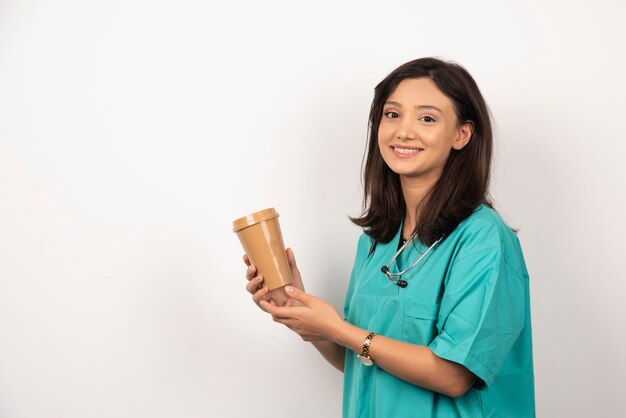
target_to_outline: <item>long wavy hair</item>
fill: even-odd
[[[489,192],[489,186],[493,143],[492,128],[488,107],[476,83],[469,73],[458,64],[429,57],[408,62],[397,68],[376,86],[369,116],[369,138],[364,158],[363,181],[364,192],[362,213],[360,217],[350,217],[351,221],[362,228],[377,242],[387,243],[394,237],[405,215],[406,207],[399,176],[388,167],[381,155],[378,143],[378,131],[384,104],[402,80],[409,78],[430,78],[445,95],[452,100],[459,125],[469,120],[475,126],[470,141],[460,150],[452,149],[443,169],[442,175],[421,202],[414,231],[422,242],[429,245],[441,237],[450,233],[481,204],[493,207]]]

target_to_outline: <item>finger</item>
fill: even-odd
[[[252,294],[259,290],[263,285],[263,277],[260,275],[255,277],[248,282],[246,286],[246,290],[250,293]]]
[[[267,294],[269,293],[269,289],[266,287],[262,287],[252,294],[253,300],[258,303],[262,300],[268,301]]]
[[[289,264],[294,267],[297,268],[297,264],[296,261],[295,256],[292,249],[287,247],[286,252]]]
[[[317,298],[313,296],[308,294],[301,290],[293,286],[286,286],[285,291],[290,297],[302,303],[307,306],[310,306]]]
[[[287,248],[286,253],[290,269],[291,275],[293,280],[292,284],[300,289],[304,290],[304,286],[302,282],[301,274],[298,268],[294,253],[291,248]]]
[[[260,306],[261,301],[267,301],[266,298],[269,291],[268,287],[264,287],[253,293],[252,298],[255,303]]]
[[[274,303],[270,300],[260,300],[260,305],[265,311],[269,313],[273,316],[275,320],[282,319],[286,319],[291,318],[291,316],[287,310],[289,308],[279,307]]]
[[[276,305],[272,303],[266,298],[262,299],[261,298],[258,302],[259,307],[264,311],[271,315],[273,319],[275,322],[278,318],[274,316],[273,311],[276,307]]]
[[[293,251],[291,248],[287,248],[286,253],[287,258],[290,269],[292,276],[299,279],[301,277]]]
[[[248,256],[245,253],[243,256],[243,260],[246,265],[249,266],[251,265],[251,263]]]
[[[298,301],[295,299],[290,297],[284,307],[300,307],[305,306],[302,302]]]
[[[299,333],[301,332],[296,331],[296,326],[298,325],[298,321],[290,318],[285,318],[274,316],[272,316],[272,319],[276,322],[286,326],[287,327],[295,332]]]
[[[274,317],[282,321],[292,320],[297,320],[302,312],[303,307],[280,307],[270,303],[267,301],[261,301],[260,303],[264,309]]]
[[[274,314],[274,308],[276,307],[266,300],[259,300],[259,306],[265,311],[273,316]]]
[[[257,270],[255,266],[253,265],[249,265],[246,271],[246,276],[247,280],[250,280],[256,276]]]

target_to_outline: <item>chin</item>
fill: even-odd
[[[419,173],[416,169],[412,168],[393,166],[389,165],[389,168],[395,173],[401,176],[407,176],[411,177],[414,176],[419,175]]]

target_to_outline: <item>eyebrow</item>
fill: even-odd
[[[437,107],[433,105],[415,105],[414,107],[417,109],[432,109],[437,111],[443,114],[442,110]],[[385,105],[392,105],[401,107],[401,104],[397,102],[393,101],[389,101],[385,102]]]

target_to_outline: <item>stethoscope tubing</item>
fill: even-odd
[[[389,270],[391,266],[395,260],[410,243],[413,242],[416,236],[414,232],[409,238],[394,255],[385,268],[381,269],[388,277],[390,280],[394,281],[393,277],[400,277],[412,269],[441,241],[443,237],[442,237],[437,240],[409,267],[402,271],[397,273],[393,273]]]

